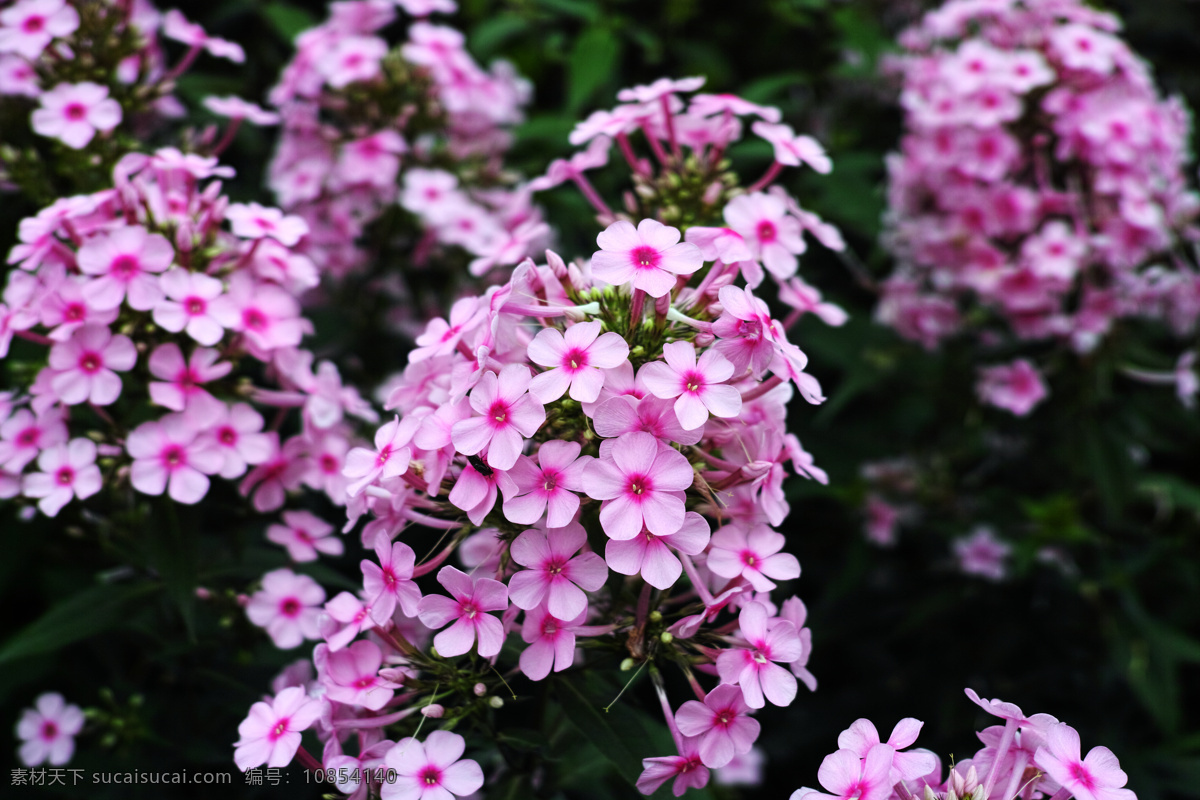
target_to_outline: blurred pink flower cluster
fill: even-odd
[[[838,736],[838,750],[825,758],[817,775],[824,792],[804,787],[795,791],[790,800],[914,800],[987,800],[1013,800],[1040,797],[1087,800],[1136,800],[1136,794],[1124,787],[1128,779],[1111,749],[1099,745],[1083,755],[1078,731],[1044,712],[1026,716],[1018,706],[1001,700],[980,698],[972,689],[966,689],[967,698],[1004,723],[984,728],[976,734],[984,746],[971,759],[957,759],[943,779],[943,767],[936,754],[921,748],[902,750],[912,746],[925,723],[909,717],[898,722],[885,742],[872,722],[861,718]]]
[[[930,349],[948,337],[978,324],[976,304],[1002,323],[1004,331],[1020,340],[1059,339],[1081,354],[1092,351],[1121,317],[1161,319],[1181,335],[1193,330],[1200,308],[1200,279],[1183,246],[1196,239],[1200,201],[1184,180],[1191,120],[1178,99],[1160,99],[1147,66],[1118,35],[1118,20],[1077,0],[1004,1],[950,0],[900,37],[906,52],[891,63],[902,80],[906,130],[899,152],[889,158],[890,190],[885,240],[900,264],[885,284],[877,318]],[[1019,414],[1036,402],[1033,389],[1022,399],[995,402]]]
[[[307,220],[311,232],[305,250],[323,272],[339,275],[365,266],[368,256],[360,241],[367,227],[397,203],[419,222],[408,246],[413,267],[421,268],[437,246],[463,250],[471,258],[470,273],[480,277],[495,267],[512,266],[547,242],[549,229],[531,203],[529,190],[514,186],[503,170],[501,159],[511,140],[510,127],[522,120],[522,106],[529,101],[530,87],[507,62],[497,62],[487,72],[467,53],[462,32],[427,20],[429,13],[454,11],[453,3],[399,3],[413,17],[404,43],[393,50],[380,32],[396,21],[396,3],[386,0],[354,0],[332,4],[330,18],[297,38],[297,53],[269,98],[283,118],[282,136],[270,169],[270,184],[282,208]]]

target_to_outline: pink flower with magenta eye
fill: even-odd
[[[703,428],[685,430],[680,423],[671,402],[654,396],[637,399],[629,394],[610,398],[599,404],[592,414],[593,427],[601,437],[614,438],[630,432],[644,432],[652,434],[667,443],[673,442],[685,445],[695,445],[703,438]]]
[[[822,786],[832,794],[827,794],[807,788],[801,788],[792,794],[791,800],[886,800],[892,794],[892,784],[888,781],[894,750],[885,743],[873,747],[863,760],[853,751],[841,749],[825,757],[818,772],[818,778]]]
[[[209,474],[214,474],[221,469],[225,459],[210,440],[198,436],[198,432],[182,414],[170,414],[155,422],[144,423],[130,433],[126,442],[126,449],[134,460],[130,470],[130,480],[135,489],[147,495],[162,495],[165,489],[171,498],[179,503],[194,504],[206,495],[210,486]]]
[[[405,616],[416,616],[421,598],[420,590],[412,580],[415,563],[415,554],[411,547],[401,542],[392,543],[385,536],[377,536],[374,548],[378,564],[366,558],[360,562],[363,578],[364,596],[370,604],[372,618],[381,625],[391,619],[398,603]]]
[[[676,450],[661,443],[650,433],[634,432],[611,441],[615,445],[602,458],[591,463],[587,472],[585,489],[591,498],[604,501],[600,513],[600,522],[606,534],[612,539],[630,539],[638,535],[644,527],[657,535],[669,535],[677,532],[683,525],[685,512],[684,491],[693,484],[694,473],[686,458]]]
[[[128,226],[88,239],[78,251],[77,262],[81,272],[95,277],[84,285],[82,292],[85,298],[97,309],[106,310],[118,307],[124,299],[132,309],[144,311],[154,308],[164,298],[159,279],[154,273],[161,273],[170,266],[174,258],[174,250],[168,240],[160,234],[151,234],[139,226]]]
[[[54,38],[67,37],[79,27],[80,19],[77,10],[63,0],[22,0],[0,12],[0,53],[14,53],[31,61],[37,59]]]
[[[375,434],[375,451],[364,448],[353,448],[347,455],[343,473],[347,477],[355,480],[346,489],[351,497],[358,495],[368,484],[378,480],[385,480],[402,475],[407,472],[412,454],[411,440],[421,420],[417,417],[406,417],[403,421],[397,416],[394,420],[383,425]]]
[[[74,752],[74,737],[82,730],[85,719],[80,707],[66,703],[61,694],[47,693],[39,696],[33,709],[25,709],[17,725],[16,732],[22,743],[18,751],[19,758],[26,767],[33,767],[46,762],[54,766],[61,766],[69,762]]]
[[[44,450],[67,441],[68,433],[61,409],[56,409],[36,415],[28,409],[23,408],[17,410],[0,425],[0,470],[18,474]]]
[[[328,653],[328,659],[325,664],[325,679],[326,695],[330,700],[362,707],[374,711],[381,709],[394,695],[394,689],[400,685],[381,676],[380,671],[383,661],[383,652],[373,641],[361,640],[342,650]]]
[[[1017,416],[1025,416],[1046,397],[1048,393],[1040,374],[1034,365],[1026,359],[1018,359],[1009,364],[979,369],[979,379],[976,389],[981,401],[986,404],[1009,411]]]
[[[743,237],[750,249],[754,259],[759,260],[777,279],[784,280],[794,275],[798,266],[797,256],[805,251],[806,247],[800,222],[789,214],[786,204],[778,197],[762,193],[737,196],[728,203],[724,210],[724,217],[729,226]]]
[[[724,311],[713,324],[713,334],[719,338],[712,348],[733,363],[735,374],[742,374],[749,367],[756,377],[766,373],[775,354],[777,341],[785,339],[780,325],[772,319],[767,304],[753,294],[752,290],[731,286],[724,286],[719,291],[718,296]]]
[[[434,637],[434,645],[441,656],[450,657],[461,655],[469,651],[477,639],[479,656],[486,658],[498,654],[504,642],[504,630],[500,620],[486,612],[506,610],[509,606],[507,588],[500,582],[485,578],[474,579],[454,567],[446,566],[438,572],[438,581],[451,593],[452,598],[436,595],[427,595],[419,602],[418,615],[421,622],[429,628],[441,628],[452,622],[451,626]]]
[[[284,524],[275,524],[268,527],[266,534],[268,540],[287,548],[290,557],[297,562],[316,561],[320,552],[330,555],[341,555],[345,548],[340,538],[329,536],[333,533],[334,527],[307,511],[284,511],[282,516]]]
[[[465,455],[475,455],[485,451],[489,466],[499,470],[508,470],[515,464],[524,444],[524,437],[531,437],[545,421],[546,415],[542,404],[526,391],[532,382],[528,368],[520,364],[508,364],[498,374],[489,371],[483,375],[469,397],[471,407],[479,415],[454,423],[452,430],[452,438],[455,448]]]
[[[709,542],[710,531],[707,521],[696,512],[686,512],[683,524],[674,534],[658,536],[646,530],[630,539],[625,540],[609,539],[605,551],[605,561],[612,570],[624,575],[641,575],[646,582],[657,589],[664,590],[675,584],[682,572],[682,562],[671,552],[672,548],[688,555],[696,555],[702,552]]]
[[[221,403],[201,387],[205,383],[222,378],[232,370],[232,363],[216,361],[221,355],[215,350],[200,347],[194,350],[189,360],[185,362],[182,352],[177,344],[169,341],[155,349],[151,354],[148,363],[151,374],[162,381],[149,383],[149,392],[152,402],[175,411],[187,411],[200,414],[198,418],[206,421],[221,414]]]
[[[908,752],[893,752],[892,772],[888,783],[893,784],[901,780],[914,781],[928,775],[939,767],[937,757],[929,751],[920,749]],[[866,758],[872,749],[882,743],[879,734],[873,723],[865,719],[858,719],[846,730],[840,733],[838,739],[839,748],[850,750],[861,758]],[[911,718],[904,718],[895,725],[885,744],[897,751],[914,743],[923,725],[922,721]]]
[[[1135,800],[1135,794],[1130,790],[1123,788],[1127,781],[1127,774],[1120,768],[1119,761],[1109,748],[1101,746],[1092,748],[1086,757],[1081,758],[1081,744],[1078,732],[1065,723],[1056,723],[1049,728],[1044,745],[1037,748],[1034,758],[1035,763],[1051,778],[1078,800]]]
[[[711,768],[723,767],[736,756],[748,752],[760,733],[760,724],[748,716],[750,709],[743,700],[741,691],[737,687],[723,684],[716,687],[708,694],[703,703],[696,701],[689,701],[683,704],[674,716],[681,735],[700,738],[699,754],[704,765]]]
[[[703,265],[703,258],[698,247],[690,243],[680,243],[680,231],[651,219],[641,220],[636,230],[630,222],[622,220],[615,222],[598,235],[597,242],[602,249],[592,256],[592,272],[596,278],[607,283],[617,285],[628,283],[656,298],[664,296],[675,286],[677,276],[693,274]]]
[[[308,576],[296,574],[289,569],[283,568],[266,573],[262,579],[262,588],[252,596],[246,607],[246,614],[252,623],[265,629],[279,649],[291,649],[301,644],[305,639],[316,640],[320,638],[319,621],[322,612],[320,606],[325,600],[325,592],[318,583]]]
[[[236,272],[231,280],[228,291],[212,301],[210,308],[212,317],[222,326],[244,335],[256,356],[262,357],[275,348],[298,346],[305,332],[312,330],[310,324],[300,316],[300,309],[295,297],[278,286],[257,282],[244,272]]]
[[[295,216],[286,216],[279,208],[269,208],[256,203],[230,205],[226,211],[226,217],[231,223],[233,234],[248,239],[271,238],[288,247],[294,247],[308,232],[308,225],[302,218]]]
[[[560,528],[570,524],[580,506],[579,497],[573,492],[582,491],[584,474],[591,459],[580,459],[581,444],[552,440],[543,443],[537,451],[537,465],[530,457],[520,456],[508,474],[518,488],[514,494],[505,498],[503,505],[505,517],[511,522],[527,525],[534,524],[545,514],[547,528]]]
[[[32,112],[31,121],[33,130],[40,135],[58,139],[70,148],[78,150],[88,146],[97,131],[109,132],[122,121],[122,109],[118,102],[110,98],[108,87],[91,82],[83,82],[76,84],[61,83],[40,96],[41,107]]]
[[[275,768],[288,766],[301,744],[301,732],[309,728],[321,715],[323,705],[320,701],[307,697],[302,687],[293,686],[284,689],[269,702],[256,702],[251,708],[248,716],[238,727],[240,738],[235,745],[235,763],[242,772],[264,765]]]
[[[23,492],[27,497],[40,498],[38,505],[44,514],[52,517],[75,496],[82,500],[95,494],[100,490],[102,483],[101,471],[95,464],[97,446],[90,440],[78,437],[67,444],[62,444],[43,450],[38,459],[39,472],[25,476],[23,484]]]
[[[681,425],[688,430],[700,428],[708,419],[709,413],[722,418],[736,417],[741,409],[742,401],[740,393],[735,387],[723,384],[734,374],[734,365],[714,349],[705,350],[697,362],[695,347],[689,342],[672,342],[663,347],[665,362],[651,362],[644,365],[639,374],[651,392],[663,399],[677,398],[674,407]]]
[[[719,529],[712,538],[707,564],[714,574],[730,579],[742,576],[758,591],[766,592],[775,588],[776,584],[771,580],[790,580],[800,576],[800,564],[794,555],[781,552],[786,540],[783,535],[762,524],[755,525],[748,531],[736,522]]]
[[[55,371],[50,383],[52,390],[65,405],[72,405],[87,402],[100,406],[112,404],[120,395],[123,385],[115,371],[128,371],[135,365],[137,354],[132,341],[124,335],[114,335],[106,326],[88,325],[76,331],[69,340],[52,346],[49,356],[49,367]]]
[[[826,174],[832,170],[832,163],[819,143],[808,135],[796,135],[790,126],[783,124],[775,124],[760,120],[752,125],[753,132],[769,142],[774,149],[775,160],[780,164],[797,167],[803,163],[807,164],[819,173]]]
[[[246,403],[238,403],[228,407],[221,404],[220,413],[210,421],[203,436],[212,442],[223,461],[217,474],[226,479],[238,478],[245,473],[248,465],[262,464],[272,456],[273,443],[270,435],[262,432],[264,421],[260,414]]]
[[[453,797],[472,795],[482,787],[484,780],[483,772],[475,761],[461,758],[465,748],[465,740],[458,734],[440,730],[430,733],[424,744],[411,737],[400,740],[388,751],[384,760],[386,767],[395,771],[396,779],[384,782],[381,789],[381,800],[449,800]]]
[[[682,797],[689,788],[703,789],[708,783],[711,771],[703,764],[699,754],[700,739],[692,737],[681,737],[677,744],[680,755],[648,758],[642,760],[643,770],[636,783],[636,787],[642,794],[650,795],[657,791],[666,781],[673,779],[672,794],[676,797]]]
[[[576,641],[576,632],[585,619],[586,613],[582,612],[572,620],[560,619],[549,612],[545,606],[540,606],[526,613],[522,627],[522,639],[529,645],[522,651],[519,661],[520,670],[533,681],[541,681],[553,670],[557,672],[568,668],[573,664]]]
[[[766,607],[759,602],[749,602],[739,614],[740,632],[748,647],[725,650],[718,656],[716,664],[722,683],[740,685],[746,704],[752,708],[763,708],[766,700],[778,706],[789,706],[797,692],[797,680],[788,670],[774,662],[789,663],[797,659],[801,652],[800,639],[792,623],[785,620],[769,621]]]
[[[579,322],[567,328],[564,334],[553,328],[546,328],[538,333],[527,348],[530,361],[550,369],[535,376],[530,383],[530,392],[542,403],[553,402],[569,391],[571,399],[589,403],[596,401],[604,382],[604,374],[601,369],[614,368],[625,362],[629,353],[628,343],[616,332],[601,333],[602,325],[599,321]]]
[[[222,281],[204,274],[190,272],[184,269],[171,269],[159,277],[160,285],[167,298],[153,307],[153,317],[156,324],[171,332],[186,331],[189,336],[201,345],[211,346],[220,341],[225,329],[211,312],[211,303],[223,293]]]
[[[571,620],[587,610],[587,598],[583,591],[595,591],[602,587],[609,573],[604,560],[594,553],[587,552],[574,555],[586,544],[587,536],[582,524],[570,523],[566,527],[547,530],[529,529],[520,534],[511,546],[512,560],[528,569],[518,572],[509,580],[509,593],[513,604],[522,609],[530,610],[545,602],[548,611],[560,620]]]

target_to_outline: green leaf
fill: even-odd
[[[634,785],[641,773],[641,759],[654,752],[653,745],[645,734],[631,729],[628,705],[619,707],[616,713],[606,713],[591,700],[580,685],[585,679],[579,677],[572,679],[562,677],[554,682],[556,697],[566,713],[567,718],[578,731],[598,749],[630,785]]]
[[[593,22],[601,12],[599,7],[595,4],[586,0],[538,0],[538,5],[548,10],[567,16],[581,18]]]
[[[312,13],[305,9],[280,0],[264,4],[259,11],[266,21],[289,43],[293,41],[298,34],[305,30],[316,26],[317,20]]]
[[[509,40],[525,32],[528,28],[528,20],[520,16],[511,13],[499,15],[483,21],[475,27],[470,37],[471,50],[480,60],[485,60],[498,53],[503,45]]]
[[[619,59],[621,47],[619,40],[606,28],[594,27],[586,30],[576,42],[569,59],[568,72],[569,76],[568,105],[572,110],[580,110],[613,74]]]
[[[109,584],[96,586],[73,595],[56,605],[40,618],[14,635],[0,647],[0,664],[39,654],[51,652],[100,633],[124,621],[135,600],[141,600],[161,587],[155,583]]]

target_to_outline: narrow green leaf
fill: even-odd
[[[160,588],[159,584],[142,582],[135,584],[109,584],[92,587],[69,597],[57,604],[39,619],[17,633],[0,646],[0,664],[43,653],[48,653],[105,631],[124,621],[136,600],[141,600]]]
[[[555,681],[555,695],[565,711],[568,719],[579,732],[592,743],[630,784],[634,785],[641,773],[641,759],[652,751],[648,741],[638,742],[646,737],[631,736],[628,730],[617,731],[617,726],[628,729],[629,725],[620,725],[628,708],[621,707],[618,713],[606,713],[587,697],[573,679],[561,678]]]
[[[292,42],[299,33],[316,25],[317,21],[311,12],[305,9],[280,0],[264,4],[259,11],[272,27],[288,42]]]

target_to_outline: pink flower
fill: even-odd
[[[672,547],[688,555],[696,555],[702,552],[708,544],[710,533],[707,521],[696,512],[686,512],[682,526],[673,534],[658,536],[646,530],[630,539],[625,540],[609,539],[605,551],[605,561],[612,570],[624,575],[640,574],[646,582],[657,589],[664,590],[674,585],[682,573],[682,563],[671,551]]]
[[[818,772],[818,777],[822,786],[833,794],[827,794],[806,788],[800,789],[793,793],[791,800],[887,800],[892,792],[892,785],[889,780],[893,751],[888,745],[879,744],[873,747],[863,760],[854,751],[841,749],[825,757]]]
[[[343,591],[324,604],[324,612],[328,619],[321,618],[320,629],[326,641],[329,652],[336,652],[344,648],[363,631],[375,627],[375,623],[371,616],[372,608],[365,605],[353,594]]]
[[[240,770],[245,771],[264,765],[275,768],[288,766],[301,744],[301,732],[309,728],[321,716],[323,704],[317,700],[307,697],[302,687],[293,686],[283,689],[270,703],[261,701],[253,704],[247,718],[241,722],[238,728],[240,739],[235,745],[235,763]]]
[[[806,685],[810,691],[816,691],[817,685],[817,678],[807,669],[807,664],[812,651],[811,630],[805,626],[807,610],[803,602],[797,597],[793,596],[782,602],[779,613],[779,619],[790,621],[798,632],[801,644],[801,654],[789,664],[792,673]]]
[[[1081,744],[1078,732],[1065,723],[1057,723],[1049,728],[1044,745],[1037,748],[1034,761],[1051,778],[1078,800],[1135,800],[1135,794],[1130,790],[1124,788],[1128,777],[1120,768],[1118,760],[1109,748],[1101,746],[1092,748],[1087,755],[1081,759]]]
[[[590,459],[579,459],[581,445],[574,442],[553,440],[542,443],[537,453],[538,463],[522,454],[508,473],[518,488],[514,494],[505,498],[503,508],[505,517],[511,522],[524,525],[534,524],[546,513],[546,528],[562,528],[571,522],[580,506],[579,496],[573,493],[583,491],[583,477]]]
[[[53,39],[67,37],[79,27],[80,19],[77,10],[63,0],[21,0],[0,13],[0,53],[14,53],[32,61],[38,58]]]
[[[209,36],[200,25],[188,21],[179,10],[171,9],[164,15],[162,28],[164,36],[188,45],[193,48],[202,48],[215,57],[225,58],[236,63],[242,63],[245,59],[244,51],[239,45],[217,37]]]
[[[586,616],[586,610],[570,621],[560,619],[549,612],[545,606],[540,606],[526,613],[522,627],[522,639],[529,645],[522,651],[519,661],[519,667],[526,676],[535,681],[543,680],[552,670],[556,672],[569,668],[573,663],[576,645],[576,632]]]
[[[448,800],[452,797],[470,796],[482,787],[484,780],[483,772],[475,761],[467,759],[460,760],[465,748],[465,740],[458,734],[441,730],[430,733],[424,744],[411,737],[402,739],[389,749],[384,759],[386,767],[396,772],[396,781],[384,781],[381,790],[381,800]]]
[[[375,451],[365,448],[355,448],[349,451],[343,471],[344,476],[355,480],[346,489],[351,498],[357,495],[369,484],[378,480],[385,480],[406,474],[412,455],[411,439],[420,422],[419,417],[406,417],[403,421],[397,416],[393,421],[386,423],[377,430],[375,437]]]
[[[502,492],[506,496],[511,496],[517,489],[507,472],[496,469],[489,469],[490,474],[484,475],[469,464],[460,471],[460,476],[446,498],[454,505],[467,512],[468,518],[473,524],[480,525],[494,506],[498,493]]]
[[[43,513],[52,517],[75,496],[82,500],[95,494],[100,490],[102,483],[101,471],[95,464],[96,446],[90,439],[76,438],[65,444],[60,444],[42,451],[38,459],[39,472],[26,476],[23,483],[23,492],[27,497],[41,498],[38,504]]]
[[[81,149],[90,143],[97,130],[107,132],[116,127],[122,120],[122,109],[118,102],[108,97],[108,88],[92,82],[84,82],[77,84],[60,83],[40,96],[41,107],[32,112],[31,119],[33,130],[40,135],[58,139],[72,149]]]
[[[216,363],[221,354],[215,350],[204,348],[196,348],[186,363],[178,344],[168,342],[156,348],[151,354],[148,364],[151,374],[164,382],[151,382],[148,387],[151,401],[174,411],[188,410],[198,415],[194,418],[206,422],[221,414],[223,405],[201,387],[205,383],[222,378],[231,371],[233,365],[229,362]]]
[[[77,260],[79,268],[84,274],[96,276],[83,287],[83,296],[98,310],[114,309],[125,299],[132,309],[144,311],[154,308],[164,297],[158,278],[152,274],[161,272],[171,265],[175,252],[165,237],[149,233],[141,226],[129,226],[116,229],[108,234],[91,237],[79,250]]]
[[[335,89],[341,89],[354,82],[371,80],[379,74],[381,61],[387,53],[387,43],[375,36],[346,36],[338,41],[329,51],[321,57],[318,68],[325,77],[329,86]]]
[[[0,470],[19,473],[44,450],[67,441],[68,433],[61,410],[57,409],[36,415],[28,409],[21,408],[16,411],[0,425]]]
[[[465,334],[476,328],[487,319],[487,306],[476,297],[465,297],[456,301],[451,308],[448,322],[440,317],[435,318],[428,323],[424,332],[416,340],[417,347],[410,353],[409,362],[416,363],[429,358],[446,355],[454,351]]]
[[[23,96],[37,98],[41,93],[37,72],[33,65],[24,58],[14,55],[0,55],[0,95]],[[0,37],[4,37],[6,29],[0,28]]]
[[[212,442],[223,461],[218,473],[222,478],[233,479],[245,474],[248,464],[260,464],[271,458],[273,447],[270,435],[261,432],[264,422],[262,416],[246,403],[238,403],[228,407],[221,404],[220,413],[209,421],[203,436]]]
[[[252,347],[258,349],[256,355],[266,353],[276,348],[297,346],[311,326],[299,316],[299,306],[293,295],[273,284],[258,283],[245,272],[238,272],[232,277],[227,293],[213,300],[209,308],[212,317],[223,327],[243,333]]]
[[[326,688],[326,696],[332,701],[359,706],[377,712],[391,700],[399,684],[381,677],[380,671],[383,661],[383,652],[373,641],[361,640],[340,651],[329,653],[325,665],[326,678],[323,682]]]
[[[723,767],[731,761],[734,756],[748,752],[760,733],[760,724],[748,716],[749,708],[742,699],[742,693],[736,686],[720,685],[710,692],[703,702],[691,701],[684,703],[676,713],[675,720],[681,735],[700,738],[699,754],[704,765],[711,768]]]
[[[1025,416],[1047,396],[1048,392],[1036,367],[1026,359],[1017,359],[1010,364],[980,369],[976,389],[982,403],[1009,411],[1018,416]]]
[[[363,576],[363,594],[370,605],[372,618],[381,626],[391,619],[397,603],[406,617],[416,616],[421,598],[420,590],[412,580],[415,563],[415,552],[407,545],[401,542],[391,543],[385,536],[377,536],[374,548],[378,564],[364,558],[360,563]]]
[[[486,658],[498,654],[504,642],[504,630],[500,620],[485,612],[506,610],[509,606],[507,588],[500,582],[485,578],[474,579],[454,567],[446,566],[439,571],[438,580],[451,594],[453,599],[438,595],[428,595],[422,598],[418,607],[418,617],[423,624],[430,628],[441,628],[452,622],[451,627],[440,632],[433,640],[439,654],[445,658],[467,653],[478,638],[478,655]]]
[[[253,505],[257,511],[266,512],[280,508],[285,502],[286,492],[300,486],[308,470],[305,460],[306,442],[302,436],[293,437],[281,446],[276,431],[266,433],[267,456],[239,484],[239,493],[246,498],[253,492]]]
[[[119,309],[115,307],[107,310],[98,310],[85,298],[83,288],[86,283],[74,280],[65,280],[54,291],[43,300],[41,310],[41,321],[44,326],[55,329],[49,335],[54,341],[65,341],[77,330],[87,324],[96,324],[108,326],[118,318]]]
[[[209,96],[204,99],[203,103],[204,107],[215,114],[237,120],[243,119],[255,125],[262,126],[268,126],[278,124],[280,120],[279,114],[266,110],[255,104],[236,96],[227,96],[223,97]]]
[[[751,708],[763,708],[767,699],[777,706],[785,706],[791,703],[797,692],[796,676],[774,662],[789,663],[799,657],[801,650],[800,639],[792,623],[785,620],[777,620],[769,624],[767,608],[759,602],[749,602],[739,614],[740,633],[750,647],[726,650],[720,653],[716,664],[722,683],[739,684],[746,702]]]
[[[153,307],[153,318],[156,324],[171,332],[186,331],[189,336],[201,345],[211,346],[220,341],[224,333],[224,328],[212,313],[210,305],[224,292],[221,281],[205,274],[181,269],[171,269],[160,277],[160,286],[170,300],[163,300]]]
[[[322,612],[320,606],[325,600],[325,592],[317,582],[308,576],[296,574],[289,569],[283,568],[266,573],[262,579],[262,588],[251,597],[246,607],[247,616],[253,624],[265,629],[279,649],[291,649],[301,644],[304,639],[316,640],[320,639],[319,620]]]
[[[225,459],[210,439],[199,436],[195,427],[181,414],[169,414],[159,421],[143,423],[130,433],[126,442],[126,449],[134,460],[129,472],[133,487],[144,494],[161,495],[166,489],[171,498],[179,503],[194,504],[204,497],[210,486],[209,474],[214,474],[221,469]]]
[[[137,354],[132,341],[123,335],[113,335],[107,326],[87,325],[76,331],[69,340],[52,346],[49,356],[49,367],[55,371],[51,380],[51,388],[62,403],[72,405],[87,402],[100,406],[112,404],[120,395],[123,385],[115,371],[128,371],[135,365]]]
[[[21,762],[29,768],[45,763],[55,766],[62,766],[69,762],[74,752],[74,737],[82,730],[85,720],[81,709],[75,705],[67,704],[60,693],[45,693],[38,697],[33,708],[24,711],[16,727],[17,737],[22,740],[18,753]]]
[[[761,376],[769,367],[775,353],[775,343],[785,338],[781,326],[771,318],[770,311],[766,303],[754,295],[750,289],[743,289],[731,285],[720,288],[718,296],[724,312],[713,324],[713,334],[720,338],[711,348],[733,363],[735,374],[743,374],[748,366],[755,376]]]
[[[682,738],[678,743],[680,755],[642,759],[643,772],[636,782],[637,789],[644,795],[650,795],[657,791],[666,781],[673,779],[672,794],[676,797],[681,797],[690,788],[702,789],[706,786],[710,777],[710,771],[703,764],[699,754],[699,738]]]
[[[806,250],[802,229],[798,220],[788,214],[787,206],[781,198],[763,193],[737,196],[727,204],[723,213],[727,224],[742,236],[749,247],[753,258],[760,261],[780,281],[795,275],[798,265],[797,256]]]
[[[677,443],[687,445],[697,444],[703,436],[703,427],[688,431],[682,427],[670,401],[651,396],[638,399],[630,394],[608,398],[598,405],[592,415],[593,427],[601,437],[614,438],[630,432],[643,432],[650,433],[666,443]]]
[[[605,379],[601,369],[614,368],[626,361],[629,353],[628,343],[616,332],[600,333],[603,325],[598,321],[579,322],[567,328],[565,335],[554,328],[546,328],[538,333],[527,348],[530,361],[550,369],[535,376],[530,383],[530,393],[543,404],[556,400],[569,390],[569,397],[580,402],[594,402],[598,398]]]
[[[826,174],[832,170],[832,163],[819,143],[814,139],[806,135],[796,135],[790,126],[759,121],[752,125],[753,132],[769,142],[774,149],[775,160],[780,164],[797,167],[803,163],[807,164],[819,173]]]
[[[708,567],[714,574],[730,579],[742,576],[758,591],[766,592],[775,588],[776,584],[771,580],[791,580],[800,576],[800,565],[796,557],[788,553],[780,552],[786,541],[784,536],[763,524],[753,525],[748,531],[737,522],[723,527],[713,535],[707,562]]]
[[[928,775],[939,767],[937,756],[926,750],[919,749],[909,752],[894,752],[892,760],[892,773],[888,784],[893,785],[901,780],[915,781]],[[879,734],[873,723],[865,719],[858,719],[846,730],[840,733],[838,739],[839,748],[852,751],[861,758],[866,758],[872,749],[882,743]],[[911,718],[904,718],[895,725],[885,744],[896,751],[914,744],[923,725],[922,721]]]
[[[634,288],[639,289],[656,298],[664,296],[675,286],[677,275],[691,275],[703,265],[703,258],[698,247],[690,243],[680,243],[680,230],[646,218],[636,228],[628,221],[620,220],[612,224],[597,236],[597,242],[601,249],[592,256],[592,271],[595,278],[610,284],[619,285],[632,282]]]
[[[955,540],[953,548],[961,569],[965,574],[976,575],[995,581],[1003,580],[1007,572],[1005,562],[1011,551],[1011,546],[996,538],[991,529],[985,526],[978,526],[968,538]]]
[[[279,208],[269,208],[256,203],[230,205],[226,211],[226,217],[231,223],[233,234],[248,239],[273,238],[286,247],[294,247],[309,231],[308,224],[299,216],[286,216]]]
[[[516,573],[509,581],[509,593],[513,604],[528,611],[545,602],[548,612],[562,620],[572,620],[587,610],[587,598],[583,591],[595,591],[603,586],[609,574],[604,560],[594,553],[586,552],[571,557],[587,543],[587,536],[583,526],[577,523],[571,523],[564,527],[547,530],[529,529],[520,534],[511,546],[511,560],[528,569]]]
[[[642,367],[639,375],[651,392],[663,399],[677,398],[674,407],[681,425],[687,430],[694,430],[704,425],[710,413],[721,418],[735,418],[741,410],[742,402],[740,392],[734,387],[722,384],[734,374],[734,365],[714,349],[705,350],[697,363],[695,347],[689,342],[673,342],[663,346],[665,362],[649,362]]]
[[[287,548],[290,557],[297,562],[315,561],[318,557],[318,552],[334,556],[343,554],[344,549],[343,542],[338,538],[329,536],[335,528],[307,511],[285,511],[282,516],[285,524],[281,525],[277,524],[269,526],[266,533],[268,540]]]
[[[479,416],[456,422],[452,429],[453,445],[463,455],[475,455],[485,451],[489,466],[498,470],[508,470],[515,464],[524,444],[524,437],[532,437],[546,420],[544,406],[527,392],[531,379],[528,368],[520,364],[508,364],[498,374],[489,371],[483,375],[469,397],[471,407]]]
[[[600,513],[600,522],[606,534],[612,539],[632,539],[645,528],[657,535],[664,536],[678,532],[684,521],[684,491],[693,484],[694,473],[686,458],[676,450],[661,443],[651,434],[636,431],[617,438],[608,453],[589,465],[585,489],[590,497],[604,501]]]

